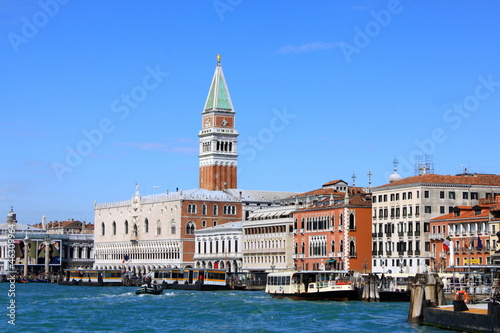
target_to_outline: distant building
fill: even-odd
[[[49,271],[52,273],[61,273],[64,269],[71,268],[90,268],[93,264],[93,234],[55,234],[46,229],[42,229],[24,224],[18,223],[17,217],[12,208],[8,213],[6,223],[0,224],[0,276],[5,274],[10,270],[9,263],[12,259],[15,271],[20,275],[24,273],[24,265],[26,258],[28,261],[28,274],[37,275],[45,272],[46,268],[46,249],[49,248]],[[14,239],[14,257],[9,257],[13,254],[9,250],[9,239]]]
[[[372,215],[372,232],[373,236],[372,247],[373,255],[372,259],[373,271],[381,273],[394,272],[415,273],[429,271],[433,254],[431,246],[431,234],[430,223],[431,219],[452,212],[455,206],[474,206],[480,203],[478,199],[492,197],[500,192],[500,176],[494,175],[464,173],[455,176],[431,174],[422,174],[417,176],[402,178],[398,175],[395,169],[389,183],[372,189],[373,210]]]
[[[336,181],[324,184],[322,188],[302,195],[307,198],[305,205],[294,212],[294,245],[293,256],[296,268],[302,270],[352,270],[363,273],[371,271],[371,249],[365,245],[371,243],[371,195],[358,187],[348,187],[345,181]],[[316,198],[310,196],[316,195],[325,190],[330,191]]]
[[[431,219],[430,223],[431,261],[431,268],[435,271],[444,271],[475,269],[479,266],[490,265],[490,261],[491,255],[495,252],[497,245],[497,233],[499,230],[498,225],[500,221],[498,213],[500,209],[500,194],[494,198],[486,198],[480,199],[478,204],[474,206],[457,206],[452,208],[450,213]]]
[[[46,223],[42,222],[32,225],[34,227],[47,230],[48,233],[55,234],[93,234],[94,230],[94,225],[90,223],[82,222],[74,219],[70,219],[65,221],[53,221]]]

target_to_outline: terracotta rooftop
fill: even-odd
[[[458,184],[479,185],[500,186],[500,175],[488,174],[472,174],[451,176],[451,175],[426,174],[422,175],[409,177],[380,186],[374,188],[380,188],[396,186],[400,185],[417,184]]]

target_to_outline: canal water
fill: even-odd
[[[443,332],[435,328],[411,325],[406,322],[409,303],[392,303],[351,301],[347,302],[326,302],[296,301],[285,299],[273,299],[262,291],[223,291],[211,292],[172,290],[165,290],[163,295],[135,295],[135,287],[101,287],[61,286],[54,284],[33,283],[29,284],[16,284],[15,296],[9,294],[9,283],[0,283],[0,308],[1,314],[0,332],[173,332],[339,332],[343,331],[358,332]],[[15,299],[15,327],[8,323],[9,302]]]

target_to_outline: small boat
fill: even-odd
[[[137,289],[135,293],[138,294],[147,294],[158,295],[162,294],[163,290],[164,289],[160,286],[154,285],[150,285],[144,284],[138,289]]]
[[[296,300],[325,300],[342,301],[355,300],[359,299],[358,292],[348,272],[334,271],[290,271],[286,272],[269,273],[267,278],[266,293],[276,298],[290,298]]]

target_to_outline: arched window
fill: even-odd
[[[349,229],[351,230],[355,230],[355,220],[354,215],[352,212],[349,216]]]
[[[213,214],[214,216],[218,215],[218,207],[215,203],[213,206]]]
[[[195,230],[195,226],[193,222],[191,221],[189,221],[186,225],[186,234],[189,235],[193,235]]]
[[[171,234],[176,234],[176,223],[174,219],[172,219],[171,224]]]
[[[129,232],[129,225],[127,220],[126,219],[124,224],[125,226],[125,234],[128,234]]]
[[[134,224],[133,231],[133,236],[138,236],[138,229],[137,224]]]
[[[105,234],[105,225],[103,221],[101,225],[102,236],[106,235]]]
[[[334,254],[335,250],[335,241],[332,240],[331,245],[331,252],[333,252]]]
[[[156,230],[156,234],[159,235],[161,234],[161,223],[159,219],[157,222]]]
[[[355,246],[354,241],[350,241],[349,248],[349,252],[351,257],[355,257],[356,255]]]
[[[203,204],[202,207],[202,215],[206,215],[207,213],[207,208],[206,204]]]
[[[116,235],[116,223],[117,222],[113,221],[112,228],[112,234],[115,235]]]
[[[306,243],[302,242],[301,249],[301,254],[304,254],[305,252],[305,244]]]
[[[147,233],[149,232],[149,222],[147,218],[146,217],[144,224],[144,232]]]
[[[225,204],[223,207],[223,213],[224,215],[228,214],[227,209],[228,208]]]

